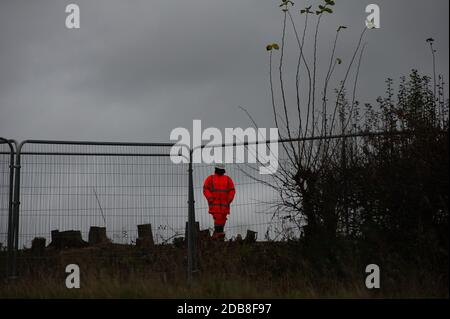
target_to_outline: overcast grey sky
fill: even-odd
[[[0,5],[0,136],[21,140],[30,138],[53,139],[130,141],[167,141],[171,130],[179,126],[191,128],[193,119],[202,119],[204,126],[227,127],[248,127],[250,123],[238,106],[245,106],[262,127],[273,127],[268,81],[268,56],[264,46],[270,42],[280,42],[282,13],[278,7],[279,1],[267,0],[151,0],[98,0],[94,1],[82,0],[65,1],[55,0],[1,0]],[[336,0],[335,13],[325,20],[320,30],[323,37],[319,49],[319,63],[324,62],[337,25],[349,25],[337,50],[339,56],[348,57],[364,24],[366,4],[375,3],[381,7],[381,29],[368,32],[366,37],[367,47],[361,70],[358,95],[361,101],[372,101],[384,92],[384,81],[387,76],[395,79],[415,68],[431,75],[431,55],[424,39],[433,36],[438,54],[438,69],[448,80],[449,33],[448,0],[421,1],[415,0]],[[81,29],[68,31],[65,26],[65,6],[71,2],[79,4],[81,12]],[[293,12],[300,24],[298,11],[308,3],[316,4],[320,1],[295,1]]]

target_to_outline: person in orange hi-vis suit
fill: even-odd
[[[220,163],[215,165],[215,173],[207,177],[205,180],[203,188],[203,193],[207,200],[209,209],[208,211],[212,216],[214,220],[214,230],[213,239],[219,239],[223,240],[225,236],[224,227],[227,220],[227,217],[230,213],[230,207],[235,195],[235,188],[233,180],[229,176],[225,175],[225,165]]]

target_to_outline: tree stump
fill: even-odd
[[[46,245],[46,239],[41,237],[37,237],[32,240],[32,242],[31,251],[33,256],[38,257],[44,255],[44,253]]]
[[[153,238],[147,237],[139,238],[139,236],[136,240],[136,246],[142,248],[149,248],[153,246],[154,246]]]
[[[137,226],[138,230],[138,238],[146,238],[148,237],[153,238],[152,231],[152,229],[151,224],[143,224]]]
[[[248,243],[252,243],[256,242],[257,236],[257,232],[251,231],[252,230],[247,230],[247,233],[245,238],[244,241]]]
[[[60,232],[56,230],[51,231],[52,241],[49,246],[53,247],[57,249],[74,248],[80,248],[85,247],[89,244],[83,240],[80,231],[76,231],[72,230]]]
[[[110,242],[106,235],[106,227],[99,227],[91,226],[89,232],[88,239],[89,245],[96,245],[106,243]]]
[[[154,246],[154,242],[152,232],[151,224],[143,224],[137,226],[138,230],[138,237],[136,240],[136,247],[149,248],[153,246]]]

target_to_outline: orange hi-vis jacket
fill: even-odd
[[[228,215],[230,212],[230,205],[234,198],[235,194],[235,189],[233,181],[229,176],[223,175],[213,174],[206,178],[203,189],[203,193],[206,198],[208,202],[210,214],[219,214]]]

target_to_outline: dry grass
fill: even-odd
[[[185,249],[166,245],[147,250],[126,246],[108,246],[69,250],[60,252],[48,251],[44,258],[32,258],[29,252],[21,252],[20,278],[14,281],[0,283],[0,298],[433,298],[440,297],[448,298],[448,281],[432,273],[425,273],[410,267],[409,271],[387,271],[382,275],[381,290],[368,290],[364,283],[365,276],[363,267],[355,260],[348,260],[328,271],[326,266],[322,269],[300,255],[297,246],[284,243],[259,243],[251,245],[242,245],[235,243],[210,243],[202,246],[199,262],[201,267],[194,284],[188,286],[185,273],[186,266]],[[80,265],[81,277],[81,289],[67,289],[65,285],[65,264],[74,263]]]

